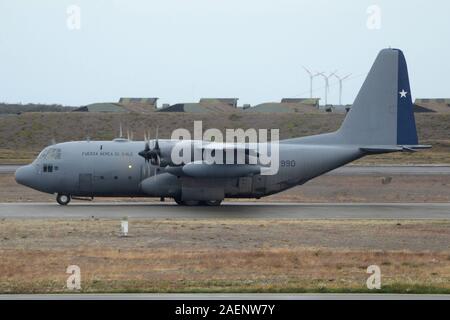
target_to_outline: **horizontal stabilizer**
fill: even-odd
[[[400,145],[398,146],[373,146],[361,147],[360,149],[361,151],[373,154],[391,153],[394,152],[415,152],[418,150],[431,148],[431,146],[429,145]]]

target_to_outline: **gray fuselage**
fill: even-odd
[[[363,154],[357,146],[317,144],[306,139],[304,145],[297,139],[294,143],[281,141],[279,145],[280,163],[278,173],[274,175],[263,175],[259,174],[232,178],[218,178],[179,176],[166,172],[165,168],[148,163],[138,153],[142,150],[144,142],[117,139],[112,141],[82,141],[61,143],[46,147],[32,164],[20,168],[16,173],[16,180],[22,184],[43,192],[83,197],[96,197],[100,196],[113,197],[181,197],[185,200],[204,200],[230,198],[258,198],[276,193],[306,182],[313,178],[361,157]],[[160,140],[162,147],[171,144],[171,140]],[[153,183],[143,184],[146,180]]]

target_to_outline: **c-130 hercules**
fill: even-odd
[[[379,54],[343,124],[336,132],[279,141],[279,171],[274,175],[260,174],[263,167],[259,164],[209,164],[199,161],[174,166],[170,159],[172,148],[180,141],[156,139],[150,143],[116,139],[112,141],[84,141],[60,143],[45,148],[34,162],[17,170],[15,176],[18,183],[46,193],[56,194],[57,203],[67,205],[73,197],[147,197],[172,198],[180,205],[219,205],[224,198],[258,198],[277,193],[304,183],[329,171],[368,155],[396,152],[410,152],[431,147],[418,144],[407,66],[403,53],[397,49],[384,49]],[[104,153],[122,155],[118,157],[99,157]]]

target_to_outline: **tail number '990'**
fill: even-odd
[[[296,165],[296,164],[295,160],[281,160],[280,164],[282,168],[283,167],[295,167]]]

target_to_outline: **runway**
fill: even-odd
[[[0,165],[0,173],[14,173],[16,171],[18,167],[21,167],[18,165]]]
[[[109,203],[72,203],[67,206],[61,206],[55,203],[0,203],[0,218],[73,218],[77,219],[92,218],[121,218],[125,216],[130,218],[173,219],[206,219],[210,218],[233,219],[354,219],[431,219],[450,220],[450,204],[440,204],[436,203],[426,204],[403,203],[371,204],[338,203],[316,204],[272,203],[258,202],[225,202],[221,207],[182,207],[171,203],[127,203],[123,202]]]
[[[417,165],[415,166],[365,166],[349,165],[334,170],[328,173],[328,175],[395,175],[450,175],[450,166]]]
[[[413,294],[378,294],[375,293],[371,294],[34,294],[0,295],[0,300],[215,300],[219,301],[236,300],[242,301],[249,300],[341,300],[450,300],[450,295],[430,294],[431,295]]]
[[[392,166],[387,165],[381,166],[368,166],[350,165],[339,168],[328,173],[328,175],[450,175],[450,166],[438,165],[426,165],[404,166],[400,166],[396,165]],[[0,165],[0,174],[3,173],[14,173],[19,166],[20,165]]]

